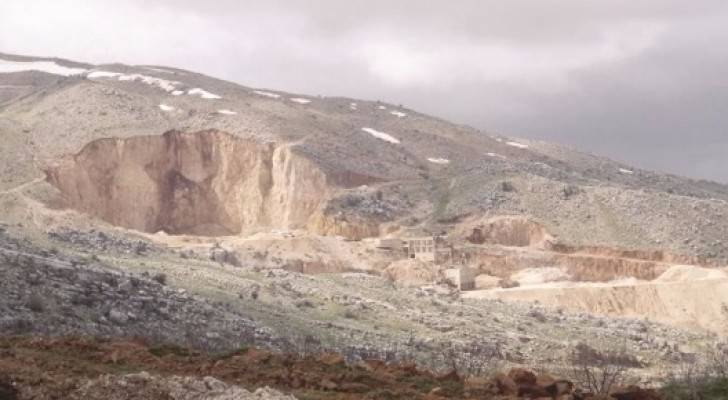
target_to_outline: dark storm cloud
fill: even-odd
[[[728,48],[722,44],[728,39],[728,5],[723,1],[645,0],[520,0],[502,1],[472,0],[433,1],[421,0],[380,1],[364,0],[215,1],[169,0],[155,1],[3,0],[0,4],[0,51],[57,56],[86,61],[173,65],[251,85],[313,94],[336,95],[386,100],[477,127],[506,134],[557,141],[648,168],[728,182],[727,86]]]

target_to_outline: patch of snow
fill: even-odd
[[[276,99],[281,97],[280,95],[275,93],[264,91],[258,90],[254,90],[253,93],[263,96]]]
[[[291,101],[301,104],[307,104],[311,102],[311,100],[310,99],[302,98],[290,98]]]
[[[486,156],[497,158],[506,159],[506,157],[502,155],[496,153],[490,152],[489,152],[485,154],[488,155]]]
[[[443,158],[427,158],[428,161],[432,163],[439,164],[449,164],[450,162],[450,160]]]
[[[178,96],[184,94],[184,91],[182,90],[175,90],[170,93],[174,96]]]
[[[93,79],[112,78],[118,78],[119,81],[139,81],[148,85],[156,87],[167,92],[171,92],[176,90],[175,86],[180,84],[180,82],[167,80],[150,76],[139,74],[124,74],[107,71],[93,71],[87,75],[87,78]]]
[[[191,89],[186,92],[190,95],[200,95],[201,98],[208,99],[219,99],[222,97],[221,96],[214,94],[200,88],[193,88],[195,89]]]
[[[159,104],[159,108],[163,111],[171,111],[175,110],[175,107],[164,104]]]
[[[144,68],[148,70],[163,73],[171,74],[175,74],[178,72],[159,68],[146,66],[142,68]]]
[[[377,107],[379,108],[378,109],[382,110],[386,110],[386,107],[382,105],[381,105]]]
[[[496,138],[494,139],[498,142],[502,142],[502,139],[500,138]]]
[[[87,70],[82,68],[72,68],[63,66],[51,61],[13,61],[0,59],[0,73],[5,73],[31,71],[39,71],[57,75],[68,76],[84,74]]]
[[[366,128],[362,128],[362,130],[379,139],[395,144],[399,144],[400,142],[399,140],[392,136],[386,133],[378,131],[374,129],[365,127]]]
[[[97,70],[99,71],[93,71],[87,74],[87,78],[91,79],[102,78],[115,78],[120,76],[123,75],[122,73]]]
[[[353,102],[349,104],[349,106],[350,110],[354,111],[358,110],[358,106],[357,103]]]
[[[505,143],[507,145],[518,148],[523,149],[525,149],[529,147],[529,145],[513,141],[509,141]]]
[[[227,115],[236,115],[237,113],[237,112],[227,109],[221,109],[217,111],[217,113]]]
[[[619,167],[618,171],[623,174],[629,175],[633,175],[634,173],[634,171],[628,169],[620,168]]]
[[[147,84],[151,86],[157,87],[165,91],[170,92],[176,90],[175,85],[179,84],[180,82],[166,80],[145,75],[137,74],[131,74],[127,75],[122,75],[118,77],[119,81],[139,81],[143,83]]]
[[[403,112],[397,111],[391,111],[390,113],[400,118],[405,117],[407,114]]]

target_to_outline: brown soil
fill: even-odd
[[[242,349],[227,354],[207,355],[177,347],[165,346],[151,347],[138,341],[71,338],[54,339],[19,337],[1,337],[0,342],[0,393],[11,399],[61,399],[74,397],[85,383],[103,376],[123,375],[145,371],[153,375],[166,376],[214,377],[224,382],[247,388],[269,386],[294,395],[299,399],[429,399],[512,399],[556,396],[574,388],[570,382],[554,379],[547,375],[537,376],[527,370],[513,369],[508,375],[499,374],[493,379],[463,379],[454,372],[444,375],[438,375],[418,369],[414,364],[389,365],[380,361],[366,361],[352,365],[346,363],[340,355],[330,354],[303,357],[277,354],[258,349]]]

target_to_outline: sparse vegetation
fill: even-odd
[[[716,347],[704,354],[700,362],[685,362],[679,364],[667,374],[661,391],[666,400],[723,400],[728,399],[728,349]]]
[[[37,313],[44,312],[46,307],[44,298],[40,294],[36,293],[32,293],[28,299],[27,305],[30,310]]]
[[[152,278],[152,279],[161,285],[166,285],[167,283],[167,275],[164,273],[155,273]]]
[[[625,382],[627,369],[630,365],[634,365],[633,359],[628,355],[624,349],[618,349],[598,350],[586,344],[582,343],[575,347],[570,356],[569,362],[573,365],[570,370],[570,377],[577,385],[594,394],[604,396],[610,394],[614,388],[622,386]]]
[[[189,356],[193,354],[187,349],[179,346],[167,344],[155,346],[149,348],[149,353],[157,357],[164,357],[168,355],[172,355],[181,357],[185,357]]]

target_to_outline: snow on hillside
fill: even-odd
[[[41,61],[19,62],[0,59],[0,73],[5,73],[31,71],[39,71],[57,75],[68,76],[83,74],[87,70],[82,68],[74,68],[66,67],[50,61]]]
[[[169,74],[175,74],[178,72],[174,71],[168,70],[162,68],[145,66],[142,68],[144,68],[151,71]]]
[[[450,160],[443,158],[427,158],[428,161],[432,163],[438,164],[442,164],[442,165],[451,163],[450,162]]]
[[[119,81],[140,81],[151,86],[154,86],[168,92],[175,90],[175,85],[179,84],[179,82],[170,81],[145,75],[137,74],[131,74],[129,75],[123,75],[119,76]]]
[[[399,144],[400,142],[398,139],[386,133],[378,131],[374,129],[365,127],[366,128],[362,128],[363,131],[368,133],[377,138],[394,144]]]
[[[193,88],[195,89],[191,89],[186,92],[190,95],[200,95],[201,98],[208,99],[221,99],[221,96],[214,94],[200,88]]]
[[[99,70],[95,71],[92,71],[85,76],[90,79],[109,79],[116,78],[120,81],[128,81],[133,82],[138,81],[143,83],[163,90],[167,92],[171,92],[176,91],[176,85],[182,84],[180,82],[167,80],[146,75],[138,74],[126,74],[115,72]]]
[[[87,78],[91,79],[108,78],[115,78],[120,76],[124,74],[121,73],[106,71],[93,71],[87,74]]]
[[[390,113],[395,116],[399,117],[400,118],[404,117],[408,114],[398,111],[391,111]]]
[[[266,97],[273,98],[277,99],[281,97],[280,95],[275,93],[264,91],[258,90],[254,90],[253,93],[259,95]]]
[[[164,104],[159,104],[159,108],[163,111],[174,111],[175,109],[175,107]]]
[[[291,101],[301,104],[307,104],[311,102],[311,100],[310,99],[302,98],[290,98]]]
[[[217,113],[227,115],[236,115],[237,113],[237,112],[227,109],[221,109],[217,111]]]
[[[513,141],[510,141],[506,142],[506,146],[507,145],[518,148],[525,149],[530,147],[526,144],[524,144],[517,142]]]

